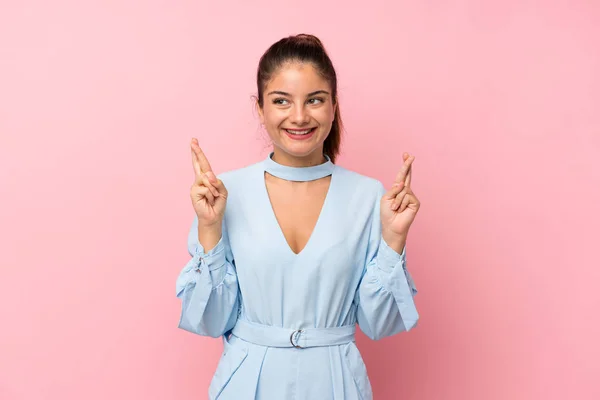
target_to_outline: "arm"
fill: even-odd
[[[356,292],[355,301],[357,305],[357,317],[360,328],[371,339],[376,340],[412,329],[417,323],[419,316],[412,297],[418,293],[413,280],[406,267],[406,245],[400,254],[388,245],[382,236],[379,201],[385,190],[381,185],[372,217],[369,241],[367,248],[367,263],[363,271],[363,275]]]
[[[176,284],[176,296],[182,300],[182,309],[178,327],[193,333],[205,336],[218,337],[233,328],[237,319],[239,306],[237,274],[224,223],[222,225],[222,236],[216,245],[206,253],[198,238],[198,219],[196,215],[189,232],[188,239],[188,252],[192,257],[179,274]]]

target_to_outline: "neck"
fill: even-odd
[[[321,162],[317,162],[310,158],[286,157],[283,162],[275,159],[275,152],[273,152],[266,157],[263,163],[264,171],[275,177],[290,181],[310,181],[319,179],[331,175],[335,171],[335,166],[327,156],[320,155]]]
[[[328,161],[323,154],[323,148],[321,147],[315,150],[311,153],[305,156],[294,156],[287,153],[275,146],[273,150],[273,154],[272,159],[277,163],[285,166],[296,167],[309,167],[319,165]]]

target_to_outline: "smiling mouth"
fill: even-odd
[[[313,132],[317,128],[310,128],[308,129],[301,130],[295,129],[283,129],[287,132],[292,135],[303,136],[303,135],[307,135]]]

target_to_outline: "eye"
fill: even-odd
[[[283,98],[277,98],[273,100],[273,104],[279,105],[283,105],[287,103],[284,102],[287,102],[287,99]]]
[[[316,97],[308,100],[309,104],[315,104],[322,103],[324,102],[324,98],[320,97]]]

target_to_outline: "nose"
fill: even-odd
[[[301,106],[297,106],[293,107],[292,112],[290,118],[293,124],[301,126],[309,123],[310,119],[310,116],[306,109],[302,104]]]

